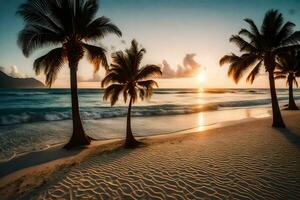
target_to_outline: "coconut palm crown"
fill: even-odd
[[[300,36],[300,32],[294,32],[293,29],[295,25],[291,22],[284,23],[284,20],[281,13],[277,10],[269,10],[265,15],[263,22],[260,29],[256,25],[253,20],[247,18],[245,21],[249,25],[249,29],[241,29],[238,35],[234,35],[230,38],[230,42],[233,42],[239,48],[241,55],[232,54],[226,55],[220,59],[220,65],[229,64],[228,76],[232,77],[237,84],[241,78],[249,71],[250,71],[246,79],[248,82],[253,83],[254,80],[261,71],[263,67],[268,74],[272,101],[273,121],[273,127],[285,127],[280,111],[276,93],[274,77],[274,71],[276,67],[276,57],[288,48],[292,46],[299,46]]]
[[[33,68],[37,74],[44,73],[46,77],[45,84],[51,86],[65,63],[69,63],[70,73],[70,79],[72,99],[73,134],[69,142],[66,146],[67,148],[79,145],[86,145],[90,143],[90,138],[85,135],[82,125],[79,113],[77,86],[77,76],[78,62],[86,55],[88,60],[94,65],[95,72],[98,70],[101,64],[105,67],[108,67],[104,48],[100,46],[96,46],[91,44],[109,34],[115,34],[121,37],[121,31],[104,16],[96,18],[96,13],[98,9],[98,0],[27,0],[27,2],[21,5],[17,12],[25,21],[24,29],[20,31],[18,38],[18,43],[23,52],[26,57],[30,56],[34,51],[44,47],[55,47],[46,54],[35,60]]]
[[[297,77],[300,77],[300,54],[299,50],[292,50],[284,53],[277,58],[277,69],[279,69],[274,72],[275,76],[275,79],[286,79],[286,84],[288,85],[289,89],[289,99],[288,110],[299,110],[295,102],[293,94],[293,86],[294,84],[297,88],[298,86]]]
[[[105,78],[103,79],[102,83],[102,87],[108,86],[105,90],[104,97],[103,95],[104,100],[110,100],[112,106],[117,102],[120,95],[122,95],[125,102],[129,99],[129,104],[127,118],[127,123],[126,136],[125,147],[135,147],[138,143],[133,136],[131,128],[131,108],[132,104],[136,102],[139,98],[143,100],[151,97],[153,93],[153,88],[158,86],[157,82],[149,79],[151,76],[158,75],[162,74],[160,67],[153,65],[146,65],[141,68],[141,62],[143,58],[145,52],[144,48],[139,49],[138,43],[134,39],[131,43],[131,47],[123,52],[124,51],[119,51],[112,54],[112,63]]]

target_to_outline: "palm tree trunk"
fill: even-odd
[[[90,139],[85,133],[82,124],[79,111],[78,97],[77,86],[77,72],[78,62],[69,62],[70,72],[71,93],[72,107],[72,115],[73,129],[73,133],[71,138],[69,141],[65,146],[65,148],[71,148],[76,146],[89,145],[90,143]]]
[[[288,78],[289,90],[289,101],[288,110],[299,110],[299,109],[296,104],[294,99],[293,92],[293,78],[294,78],[292,74],[289,74]]]
[[[125,147],[128,148],[132,148],[138,145],[139,143],[134,137],[132,133],[131,126],[131,112],[132,102],[132,98],[130,98],[130,100],[128,108],[127,119],[126,134]]]
[[[284,122],[282,118],[280,110],[276,93],[276,90],[274,76],[274,70],[270,70],[269,73],[269,80],[272,103],[272,106],[273,122],[272,126],[275,127],[277,127],[284,128],[285,126]]]

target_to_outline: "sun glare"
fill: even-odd
[[[206,81],[206,78],[205,74],[201,73],[197,76],[197,79],[202,83]]]

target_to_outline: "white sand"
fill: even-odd
[[[25,199],[160,199],[295,199],[300,199],[300,112],[284,112],[285,118],[288,129],[275,129],[270,126],[271,122],[270,118],[248,121],[229,126],[197,133],[181,135],[158,136],[145,139],[147,146],[132,150],[121,149],[99,155],[95,155],[72,167],[58,171],[43,185],[25,196]]]

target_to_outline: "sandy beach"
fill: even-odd
[[[155,1],[139,0],[17,0],[2,3],[0,7],[0,119],[0,200],[135,200],[283,200],[300,200],[300,90],[299,85],[300,69],[300,13],[296,8],[300,8],[300,1],[263,1],[259,0],[245,1],[232,0],[227,2],[201,0],[175,1],[163,0]]]
[[[5,177],[1,178],[1,196],[7,199],[13,199],[14,195],[25,195],[23,199],[300,199],[300,112],[283,112],[287,123],[288,129],[277,129],[270,127],[271,122],[270,118],[244,120],[218,128],[194,133],[164,135],[144,138],[145,146],[131,150],[120,148],[120,141],[115,139],[109,149],[109,143],[93,145],[89,149],[79,150],[72,155],[66,155],[45,163],[20,170]],[[104,154],[102,150],[107,150]]]

